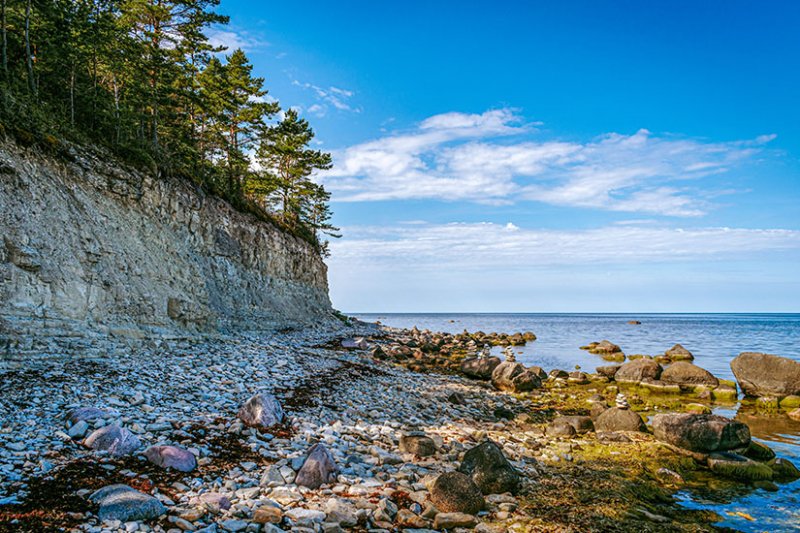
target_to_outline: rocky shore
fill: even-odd
[[[679,490],[758,486],[770,489],[800,473],[750,438],[747,425],[708,414],[708,405],[730,400],[730,384],[685,365],[693,366],[679,349],[674,364],[664,369],[654,360],[641,358],[596,373],[527,367],[515,361],[513,346],[536,339],[531,332],[512,335],[465,334],[458,336],[357,324],[336,330],[294,332],[201,342],[166,343],[138,353],[79,359],[55,356],[0,364],[4,393],[0,398],[0,531],[263,531],[267,532],[408,531],[712,531],[715,514],[679,508],[673,495]],[[507,346],[504,358],[485,353],[486,345]]]

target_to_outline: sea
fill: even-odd
[[[556,368],[566,370],[578,368],[591,372],[597,366],[608,364],[598,356],[579,349],[590,342],[606,339],[620,346],[625,354],[658,355],[679,342],[695,356],[694,363],[721,378],[734,379],[729,362],[741,352],[752,351],[770,353],[800,361],[800,314],[658,314],[624,313],[604,314],[577,313],[561,314],[511,313],[430,314],[422,313],[360,314],[350,314],[367,322],[379,322],[388,326],[456,333],[464,331],[502,332],[507,333],[531,331],[537,336],[537,340],[517,349],[517,360],[527,365],[537,365],[548,371]],[[711,490],[701,493],[685,491],[677,494],[679,502],[687,508],[714,510],[723,518],[719,525],[747,532],[780,531],[800,531],[800,480],[780,485],[778,492],[747,488],[738,491],[717,493]],[[741,420],[749,424],[753,438],[770,446],[779,456],[791,460],[800,468],[800,424],[783,415],[766,417],[754,415],[751,411],[738,405],[715,408],[714,413]],[[499,356],[500,348],[493,348]]]

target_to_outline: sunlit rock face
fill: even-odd
[[[55,159],[0,143],[0,349],[16,352],[91,347],[100,339],[120,340],[199,333],[266,330],[331,320],[326,266],[313,246],[247,214],[232,209],[225,201],[209,196],[187,182],[157,177],[118,167],[113,160],[86,153],[72,153],[70,162],[63,158]]]

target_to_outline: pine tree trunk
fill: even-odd
[[[32,0],[27,0],[26,5],[24,31],[24,35],[27,60],[26,62],[30,92],[36,97],[37,91],[33,68],[33,60],[30,39],[30,28],[31,8]]]
[[[2,0],[0,8],[1,11],[0,16],[0,23],[2,34],[2,63],[3,77],[5,82],[8,82],[9,75],[8,74],[8,63],[7,40],[6,10],[7,4],[6,0]]]
[[[120,127],[121,129],[120,120],[119,97],[119,90],[116,78],[117,77],[113,75],[112,80],[114,99],[114,107],[115,129],[115,143],[118,144],[120,143]]]
[[[70,89],[69,93],[70,97],[70,123],[73,128],[75,125],[75,65],[72,63],[70,73]]]

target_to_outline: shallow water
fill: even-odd
[[[549,371],[554,368],[570,370],[578,366],[588,371],[607,363],[600,357],[581,350],[579,346],[606,339],[619,345],[626,354],[658,355],[679,342],[695,355],[695,363],[721,378],[734,379],[729,364],[732,358],[745,350],[772,353],[800,361],[800,314],[355,314],[360,319],[373,322],[378,321],[388,326],[426,329],[456,333],[461,331],[510,332],[534,331],[538,340],[523,347],[516,347],[518,360],[528,365],[538,365]],[[776,531],[800,531],[800,480],[787,484],[781,484],[778,492],[745,489],[735,494],[716,495],[712,492],[701,494],[684,492],[678,495],[685,507],[713,509],[725,519],[719,524],[749,532]],[[800,422],[794,422],[782,415],[771,417],[755,416],[744,409],[715,409],[718,414],[739,419],[748,424],[754,437],[768,444],[780,456],[791,460],[800,467]],[[640,325],[627,324],[628,320],[640,320]]]

